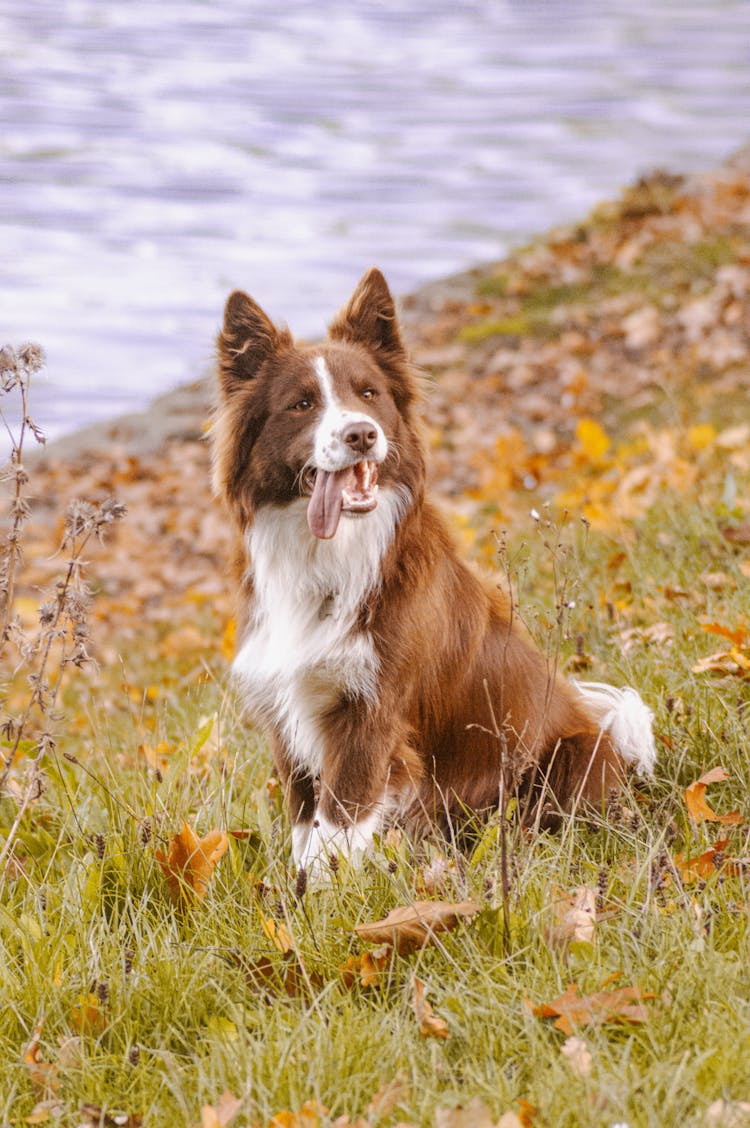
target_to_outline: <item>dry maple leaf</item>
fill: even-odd
[[[435,1014],[431,1006],[426,1000],[426,984],[414,975],[412,982],[413,992],[413,1010],[418,1023],[420,1032],[423,1037],[436,1037],[442,1039],[449,1038],[448,1026],[444,1020]]]
[[[215,866],[228,849],[228,835],[217,829],[210,831],[201,840],[187,823],[183,821],[181,831],[170,837],[167,854],[160,850],[155,851],[156,859],[166,878],[170,897],[175,904],[183,906],[193,897],[203,900]]]
[[[396,908],[381,920],[355,927],[355,931],[361,939],[376,944],[391,944],[400,956],[433,942],[437,933],[454,929],[460,920],[470,918],[479,911],[480,906],[476,902],[467,901],[456,903],[437,901],[426,901]]]
[[[624,1022],[635,1024],[647,1022],[650,1016],[643,1000],[657,997],[652,994],[644,993],[637,987],[623,987],[610,991],[602,991],[581,997],[577,984],[570,984],[566,990],[549,1004],[532,1005],[527,1001],[526,1005],[537,1018],[555,1017],[554,1026],[568,1036],[573,1034],[575,1026],[594,1025],[612,1022]]]
[[[717,822],[726,825],[739,824],[744,821],[737,810],[724,815],[717,815],[705,800],[706,789],[708,784],[724,781],[729,778],[729,774],[723,767],[716,767],[705,773],[685,790],[684,797],[691,818],[697,823],[704,821]]]
[[[704,632],[717,635],[730,641],[734,647],[741,648],[744,644],[748,636],[748,631],[742,624],[734,628],[730,628],[718,623],[713,622],[701,624]]]
[[[241,1098],[235,1097],[233,1093],[227,1089],[221,1094],[217,1106],[205,1105],[201,1107],[201,1128],[227,1128],[238,1112],[243,1102]]]
[[[691,858],[680,853],[675,856],[674,863],[682,881],[687,884],[699,880],[704,880],[710,877],[714,872],[721,872],[727,876],[737,876],[740,870],[734,862],[724,857],[724,852],[729,843],[729,839],[724,838],[719,840],[697,857]]]

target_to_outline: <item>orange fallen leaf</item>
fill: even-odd
[[[26,1067],[32,1085],[39,1091],[46,1093],[53,1093],[59,1090],[60,1086],[57,1064],[44,1061],[40,1059],[40,1041],[44,1020],[42,1019],[35,1027],[28,1045],[23,1056],[23,1062]]]
[[[717,871],[729,876],[736,876],[739,871],[734,862],[724,857],[724,852],[730,840],[725,838],[718,841],[697,857],[692,858],[681,853],[677,854],[673,860],[683,882],[687,884],[699,880],[705,880]]]
[[[345,962],[339,966],[339,971],[346,987],[351,989],[357,981],[365,988],[377,985],[382,981],[385,968],[389,965],[393,951],[391,944],[384,944],[360,955],[350,955]]]
[[[448,1026],[444,1020],[435,1014],[431,1006],[426,1000],[426,984],[414,975],[412,982],[413,992],[413,1010],[418,1023],[420,1032],[423,1037],[436,1037],[442,1039],[449,1038]]]
[[[737,810],[724,815],[717,815],[705,800],[706,789],[709,784],[723,781],[729,778],[729,774],[723,767],[715,767],[704,774],[687,788],[684,793],[685,802],[691,817],[697,824],[703,821],[717,822],[726,825],[739,824],[744,821]]]
[[[433,942],[437,933],[454,929],[461,919],[468,919],[477,913],[480,907],[477,903],[469,901],[454,903],[438,901],[425,901],[395,908],[384,918],[375,922],[357,926],[353,929],[361,939],[376,944],[392,944],[398,954],[402,955]]]
[[[228,849],[228,835],[216,828],[200,839],[189,825],[183,821],[181,831],[170,837],[167,854],[160,850],[155,851],[156,859],[166,878],[170,896],[174,904],[184,906],[192,896],[201,901],[204,897],[215,866]]]
[[[106,1020],[100,1000],[96,994],[91,993],[79,996],[77,1003],[72,1007],[71,1016],[72,1024],[83,1034],[100,1034],[106,1025]]]
[[[727,639],[732,643],[734,647],[741,648],[744,644],[748,636],[748,631],[744,626],[740,625],[735,628],[730,628],[718,623],[705,623],[701,625],[704,632],[713,634]]]
[[[242,1099],[235,1096],[228,1088],[221,1095],[217,1105],[204,1105],[201,1109],[201,1128],[226,1128],[234,1118],[242,1105]]]
[[[304,1102],[299,1111],[295,1112],[284,1110],[275,1114],[268,1123],[268,1128],[319,1128],[329,1110],[314,1099]]]
[[[611,1022],[624,1022],[635,1024],[647,1022],[650,1016],[643,1000],[657,997],[653,994],[643,993],[638,987],[623,987],[610,991],[602,991],[581,997],[577,984],[570,984],[566,990],[549,1004],[534,1005],[527,1000],[525,1004],[535,1017],[555,1018],[554,1026],[568,1036],[572,1035],[576,1026],[593,1025]]]

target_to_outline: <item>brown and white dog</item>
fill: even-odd
[[[232,668],[245,703],[271,734],[276,767],[287,788],[295,863],[315,869],[330,852],[366,849],[384,819],[395,816],[414,826],[496,807],[512,790],[527,797],[526,810],[568,812],[581,802],[598,806],[621,781],[625,763],[650,772],[655,759],[650,712],[635,690],[569,682],[551,671],[545,658],[515,625],[507,601],[460,560],[444,523],[425,495],[425,460],[418,424],[419,388],[401,342],[393,300],[381,272],[371,269],[332,324],[326,344],[301,348],[242,291],[229,296],[218,344],[220,401],[212,433],[214,488],[227,505],[237,530],[238,652]]]

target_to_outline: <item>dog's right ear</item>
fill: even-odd
[[[287,330],[278,330],[257,303],[244,292],[239,290],[233,292],[228,299],[225,308],[223,327],[217,338],[220,383],[224,394],[229,395],[237,386],[255,378],[265,360],[282,346],[291,344],[291,338]]]

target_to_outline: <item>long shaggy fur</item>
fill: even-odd
[[[271,734],[277,769],[287,785],[296,861],[313,865],[324,851],[365,847],[383,819],[395,813],[413,827],[496,806],[502,796],[517,791],[544,824],[579,804],[600,805],[621,781],[626,761],[648,771],[655,760],[650,713],[634,690],[572,683],[557,675],[515,622],[505,599],[460,559],[443,519],[425,495],[425,462],[417,415],[420,389],[401,342],[392,296],[380,272],[371,269],[331,326],[328,343],[316,348],[295,346],[287,330],[276,328],[252,299],[238,291],[229,298],[218,343],[220,400],[213,433],[214,488],[226,505],[237,532],[235,571],[239,598],[239,645],[234,671],[247,706]],[[388,452],[377,464],[377,503],[370,511],[353,512],[345,492],[341,518],[320,515],[337,493],[339,479],[381,447]],[[325,451],[331,465],[316,465],[314,451]],[[366,489],[362,506],[372,505],[375,487]]]

